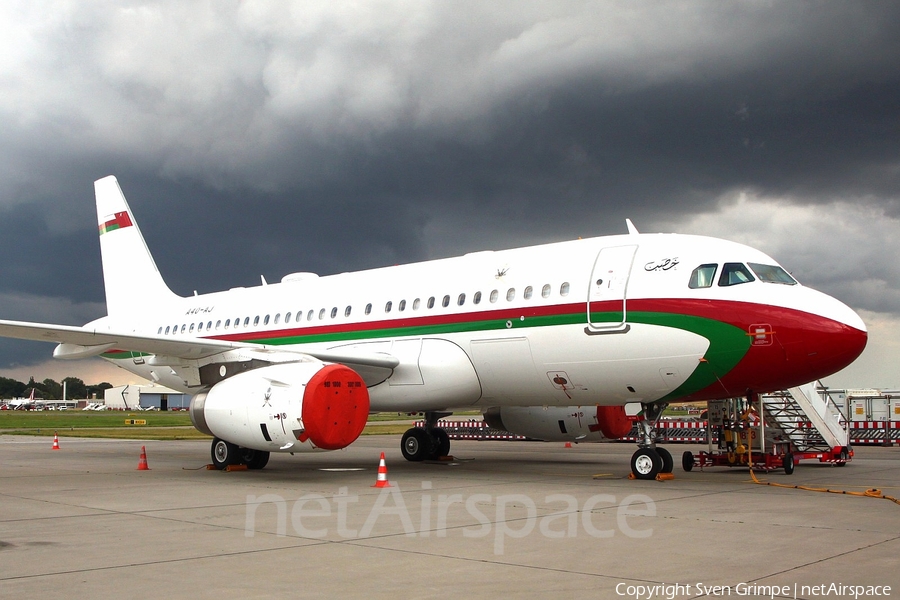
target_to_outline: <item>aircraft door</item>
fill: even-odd
[[[624,245],[604,248],[600,251],[594,264],[589,285],[587,308],[587,316],[589,329],[600,332],[627,331],[627,317],[626,304],[628,283],[637,245]]]

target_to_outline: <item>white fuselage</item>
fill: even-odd
[[[757,306],[811,315],[864,331],[864,326],[852,310],[832,298],[802,286],[754,281],[741,285],[692,289],[688,284],[692,271],[701,264],[750,263],[777,265],[770,257],[747,246],[712,238],[666,234],[635,234],[582,240],[504,251],[474,253],[460,257],[323,277],[301,275],[280,283],[176,299],[141,313],[140,320],[106,317],[93,325],[119,330],[128,327],[137,334],[185,339],[212,338],[265,344],[313,353],[326,351],[386,353],[401,361],[388,377],[366,376],[373,411],[425,411],[471,406],[620,404],[664,399],[684,386],[704,362],[711,343],[703,325],[681,324],[683,318],[718,322],[708,313]],[[207,389],[190,364],[113,353],[106,357],[135,374],[190,393]],[[653,305],[658,301],[687,308],[673,311]],[[736,320],[752,325],[754,316],[748,314]]]

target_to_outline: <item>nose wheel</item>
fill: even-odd
[[[632,472],[637,479],[643,479],[647,480],[656,478],[663,468],[663,462],[662,458],[656,450],[652,448],[639,448],[633,455],[631,461],[631,466]]]

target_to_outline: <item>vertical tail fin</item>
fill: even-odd
[[[167,286],[161,276],[115,177],[109,176],[98,180],[94,183],[99,229],[101,253],[108,315],[112,316],[164,303],[177,297]]]

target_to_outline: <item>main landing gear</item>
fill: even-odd
[[[401,450],[404,457],[409,461],[416,462],[426,460],[434,460],[449,455],[450,449],[450,439],[445,430],[436,426],[438,419],[453,413],[425,412],[425,428],[411,428],[404,433],[401,442]]]
[[[638,449],[633,455],[631,461],[632,474],[638,479],[655,479],[659,473],[669,473],[673,471],[674,463],[672,455],[666,448],[657,446],[656,426],[666,404],[655,403],[653,404],[642,404],[644,419],[638,422],[642,432],[642,438]]]
[[[261,469],[265,467],[269,459],[270,453],[266,451],[262,451],[244,448],[238,446],[234,444],[218,438],[214,438],[211,447],[211,455],[212,463],[216,469],[222,470],[231,465],[241,464],[246,465],[248,469]]]

